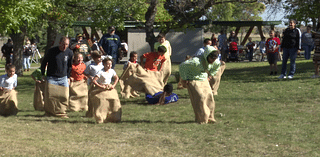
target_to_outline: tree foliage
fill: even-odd
[[[212,17],[226,20],[230,20],[233,14],[233,10],[229,10],[233,5],[231,4],[237,3],[242,4],[257,3],[257,0],[150,0],[149,3],[148,10],[145,15],[146,25],[145,23],[147,40],[152,50],[153,49],[153,45],[155,41],[155,38],[153,30],[153,26],[156,21],[155,20],[158,11],[159,5],[163,5],[164,9],[168,14],[168,21],[172,20],[170,22],[162,23],[160,28],[162,33],[166,34],[170,29],[179,29],[181,30],[192,27],[193,24],[209,12],[217,8],[218,12],[224,9],[225,6],[226,10],[225,15],[213,14]],[[256,13],[251,10],[249,10],[245,13],[249,14]],[[217,5],[221,5],[221,8],[216,7]],[[235,12],[237,8],[233,8]],[[236,19],[238,18],[232,17]],[[268,3],[268,1],[265,2]]]
[[[319,11],[320,5],[320,4],[318,0],[286,0],[283,5],[285,10],[288,15],[287,18],[290,19],[295,19],[300,22],[304,22],[304,24],[308,24],[313,23],[313,27],[318,29],[319,31],[320,9]]]

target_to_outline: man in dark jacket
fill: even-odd
[[[103,55],[108,55],[112,56],[113,60],[112,67],[114,70],[115,65],[118,60],[119,55],[118,54],[121,47],[121,41],[119,36],[115,34],[115,27],[112,26],[108,28],[108,33],[104,35],[103,35],[99,42],[100,50],[102,51]]]
[[[41,64],[41,73],[43,77],[47,66],[47,78],[44,109],[47,116],[55,116],[64,118],[68,118],[66,111],[68,105],[69,89],[69,80],[72,64],[72,60],[73,52],[69,48],[69,38],[63,36],[60,40],[59,45],[48,50]]]
[[[6,65],[9,64],[13,63],[12,62],[12,60],[10,56],[12,55],[13,51],[13,47],[12,40],[10,39],[8,39],[7,43],[3,45],[3,48],[2,46],[1,50],[6,59]]]

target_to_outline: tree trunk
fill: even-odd
[[[155,17],[157,12],[157,8],[158,0],[151,0],[150,2],[150,6],[149,6],[147,11],[145,15],[146,22],[145,22],[146,40],[148,43],[151,49],[151,51],[154,51],[154,43],[156,42],[156,38],[154,34],[154,29],[153,24],[154,26]]]
[[[47,52],[53,45],[58,31],[57,30],[53,24],[54,23],[49,21],[48,23],[47,32],[47,43],[45,51],[45,55]]]
[[[10,36],[13,41],[13,47],[14,45],[13,54],[13,63],[16,67],[16,73],[18,76],[22,76],[23,74],[22,64],[23,60],[22,56],[23,50],[24,40],[26,32],[26,27],[20,27],[21,33],[15,33],[10,35]]]

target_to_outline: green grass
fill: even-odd
[[[180,97],[179,101],[165,106],[148,106],[143,96],[133,99],[121,100],[123,110],[122,123],[95,124],[93,119],[83,118],[84,112],[69,113],[69,119],[62,119],[51,117],[42,117],[43,112],[35,111],[32,106],[34,85],[29,72],[18,78],[18,98],[20,111],[17,116],[5,117],[0,117],[0,156],[320,156],[319,148],[320,144],[320,122],[319,115],[320,105],[319,101],[320,87],[320,80],[309,78],[314,72],[312,60],[305,60],[297,58],[297,71],[293,80],[280,80],[275,76],[270,76],[268,62],[253,62],[227,63],[227,67],[222,77],[220,88],[218,91],[219,95],[215,96],[216,106],[215,114],[217,123],[213,124],[200,125],[194,122],[194,115],[187,90],[174,90]],[[117,74],[121,75],[122,65],[116,65]],[[176,89],[177,83],[173,76],[169,80]],[[178,71],[178,64],[172,64],[173,73]],[[281,62],[279,62],[279,69],[281,69]]]

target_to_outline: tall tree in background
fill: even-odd
[[[265,7],[266,8],[264,3],[222,3],[224,4],[220,4],[212,6],[208,11],[206,15],[205,15],[208,20],[213,21],[260,21],[263,19],[259,16],[265,11]],[[222,28],[221,26],[217,26],[213,25],[206,28],[212,32],[219,33],[222,29],[226,32],[226,28]],[[249,28],[243,28],[241,31],[241,37],[243,34],[243,32],[247,32],[245,31]]]
[[[22,75],[22,56],[24,40],[27,32],[39,18],[45,11],[46,13],[46,8],[48,7],[48,3],[44,0],[19,0],[15,1],[1,1],[0,4],[0,32],[8,35],[12,38],[14,46],[13,56],[14,60],[13,62],[16,67],[16,72],[18,75]]]
[[[170,21],[162,24],[161,30],[160,31],[165,34],[169,32],[170,29],[179,29],[181,30],[192,27],[192,25],[207,13],[211,9],[212,11],[213,6],[230,2],[231,3],[241,3],[239,4],[248,3],[257,3],[257,0],[223,0],[219,1],[213,0],[200,0],[196,1],[188,0],[150,0],[148,3],[148,10],[145,15],[145,19],[146,39],[150,46],[151,50],[153,50],[153,46],[155,42],[154,28],[153,28],[157,12],[157,8],[163,6],[168,13],[170,17]]]
[[[312,22],[314,28],[318,30],[319,30],[320,26],[320,1],[318,0],[286,0],[283,5],[286,12],[288,16],[286,17],[289,19],[295,19],[300,22],[304,22],[307,26],[307,24]]]

